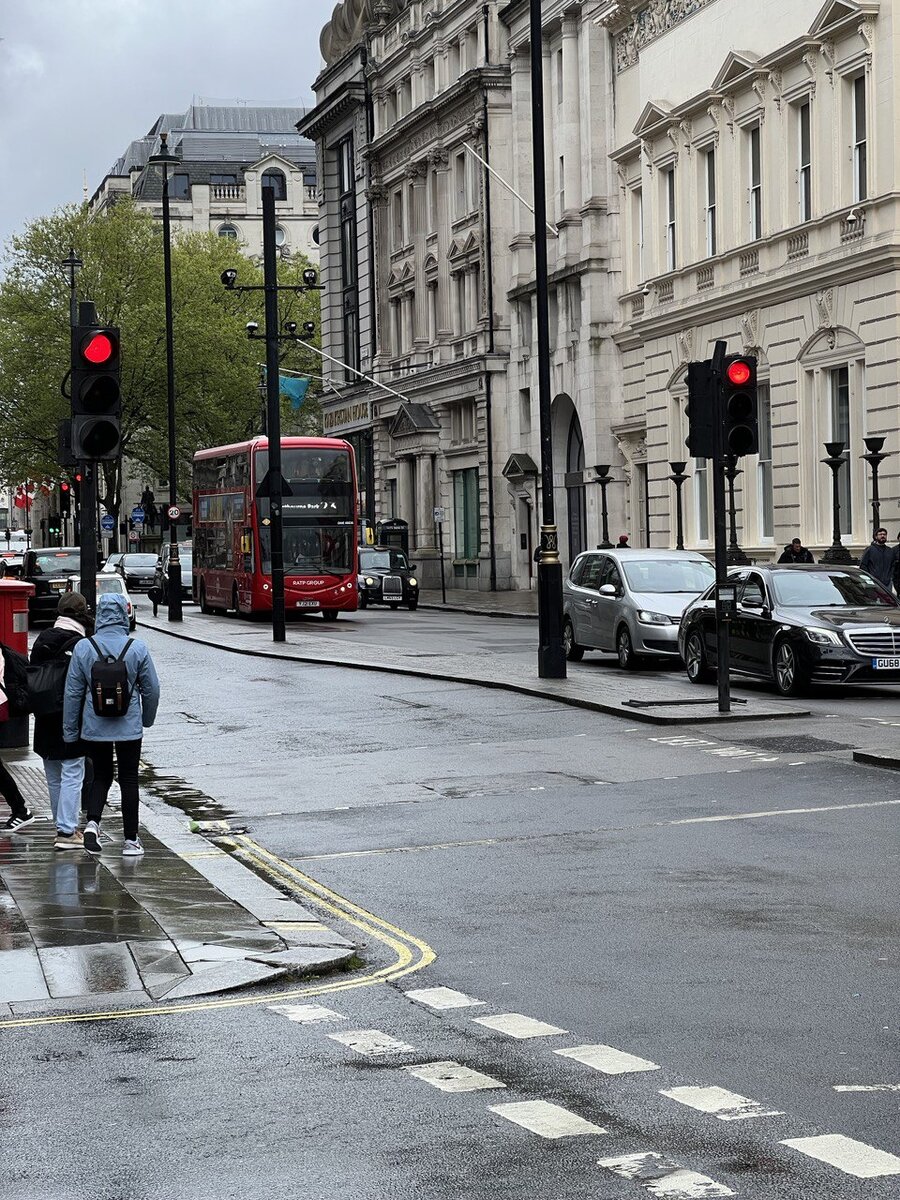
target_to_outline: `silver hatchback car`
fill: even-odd
[[[564,614],[563,637],[567,659],[578,662],[588,648],[615,652],[623,670],[634,669],[643,657],[678,659],[679,653],[677,638],[682,611],[715,580],[714,566],[697,551],[640,550],[639,549],[585,551],[574,562],[564,584]]]

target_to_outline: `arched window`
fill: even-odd
[[[573,411],[567,439],[566,470],[566,484],[568,500],[568,538],[570,563],[585,548],[586,516],[586,499],[583,475],[585,462],[583,438],[578,413]]]
[[[275,243],[277,247],[283,247],[286,241],[286,234],[285,230],[282,226],[278,225],[275,228]]]
[[[276,201],[285,201],[287,197],[286,179],[282,171],[278,169],[272,168],[265,171],[262,177],[262,187],[273,187],[275,195],[274,197]]]
[[[227,223],[220,226],[218,230],[218,236],[229,239],[236,240],[239,236],[237,228],[233,224]]]

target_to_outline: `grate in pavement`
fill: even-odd
[[[750,745],[768,751],[788,753],[815,753],[854,748],[848,744],[806,735],[783,735],[760,738],[741,739],[740,744]]]

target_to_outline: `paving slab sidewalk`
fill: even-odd
[[[34,756],[21,756],[25,761],[9,767],[38,820],[18,833],[0,836],[0,1017],[95,1005],[131,1005],[217,993],[338,966],[352,957],[357,947],[324,926],[318,916],[283,895],[218,847],[188,831],[182,818],[161,808],[142,804],[143,859],[122,859],[117,811],[110,811],[104,824],[112,836],[101,856],[52,848],[55,834],[43,772]],[[275,930],[289,926],[289,937]]]
[[[718,713],[714,686],[695,687],[682,677],[668,678],[609,670],[597,670],[591,665],[570,664],[566,680],[539,679],[534,661],[515,654],[475,654],[443,653],[394,645],[376,645],[354,640],[351,621],[326,625],[311,618],[289,626],[286,643],[272,643],[271,626],[204,614],[192,607],[185,607],[183,623],[171,625],[163,608],[156,619],[148,614],[141,619],[141,627],[234,653],[467,683],[534,696],[639,722],[660,725],[739,722],[749,720],[806,717],[810,712],[795,702],[759,695],[735,700],[731,714]]]

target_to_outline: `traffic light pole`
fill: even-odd
[[[171,244],[168,166],[164,168],[162,201],[166,346],[169,499],[170,508],[177,507],[177,465],[175,419],[175,394]],[[181,622],[183,618],[182,595],[182,574],[177,537],[177,521],[169,516],[170,549],[166,584],[167,614],[169,622]]]
[[[98,496],[97,479],[98,463],[85,463],[82,468],[81,499],[79,515],[80,553],[80,589],[90,611],[94,612],[96,608],[96,581],[98,554],[97,525],[97,502]]]
[[[715,601],[716,631],[718,708],[720,713],[730,713],[731,707],[729,666],[730,662],[730,612],[723,602],[722,590],[727,578],[726,501],[725,493],[724,416],[722,410],[722,380],[727,346],[724,341],[717,341],[711,362],[711,369],[714,380],[713,461],[713,491],[716,597]]]
[[[268,465],[267,485],[269,497],[273,642],[286,641],[283,542],[281,426],[280,413],[278,294],[275,233],[275,188],[263,187],[262,193],[263,258],[265,317]]]

